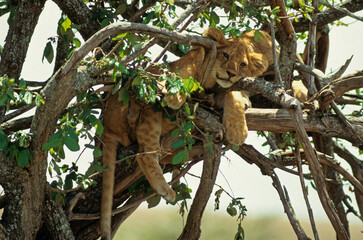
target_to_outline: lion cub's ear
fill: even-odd
[[[250,63],[249,70],[252,72],[247,76],[252,77],[257,77],[264,73],[268,67],[268,61],[263,54],[259,53],[249,53],[249,59]]]
[[[225,38],[223,32],[217,28],[211,27],[212,28],[208,28],[202,36],[210,38],[216,41],[216,47],[220,47],[224,46],[228,44],[228,42]]]

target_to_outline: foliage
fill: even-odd
[[[172,160],[172,167],[182,170],[187,167],[190,152],[196,144],[202,142],[203,146],[213,154],[213,146],[212,135],[203,132],[194,125],[195,114],[200,105],[190,97],[204,90],[194,78],[181,78],[178,72],[171,74],[165,62],[174,54],[181,55],[187,53],[191,46],[178,43],[170,44],[168,55],[161,56],[164,64],[154,63],[155,54],[143,50],[145,43],[152,40],[151,35],[140,33],[123,33],[112,37],[109,47],[102,45],[80,63],[87,70],[92,69],[91,77],[107,79],[100,84],[113,84],[113,89],[108,93],[101,92],[98,86],[92,86],[87,91],[78,93],[59,118],[54,132],[41,147],[43,151],[49,152],[48,174],[56,179],[49,185],[54,188],[50,198],[63,205],[67,204],[66,193],[80,189],[85,189],[96,182],[90,177],[95,173],[101,173],[104,169],[99,161],[103,154],[96,142],[100,140],[103,132],[102,113],[98,109],[103,107],[103,102],[107,94],[118,94],[119,101],[126,105],[131,101],[136,101],[144,106],[153,104],[155,111],[162,111],[164,116],[175,122],[177,127],[171,134],[175,139],[170,148],[176,153]],[[216,27],[222,30],[226,36],[234,38],[241,36],[243,32],[258,29],[272,20],[282,21],[279,7],[245,5],[245,1],[224,1],[218,6],[218,1],[204,2],[204,8],[199,8],[190,15],[189,21],[184,21],[187,32],[200,34],[208,27]],[[137,22],[151,25],[179,32],[182,27],[173,24],[180,18],[184,8],[170,0],[158,1],[149,1],[83,0],[92,17],[88,20],[98,23],[100,29],[107,27],[109,24],[122,21]],[[6,111],[9,115],[13,110],[34,106],[39,108],[48,100],[41,93],[42,87],[30,88],[23,79],[15,79],[5,75],[0,78],[0,104],[3,118]],[[82,28],[88,27],[73,23],[74,16],[63,11],[58,22],[57,36],[50,36],[45,43],[41,43],[44,48],[42,62],[54,63],[59,50],[55,51],[56,45],[62,43],[66,44],[65,54],[68,58],[81,46],[84,39],[79,38]],[[10,132],[0,129],[0,149],[14,164],[23,169],[31,168],[33,161],[32,148],[33,134],[27,129],[15,132]],[[215,210],[220,208],[221,194],[226,193],[230,198],[225,212],[238,220],[237,230],[234,239],[246,239],[242,221],[246,215],[246,207],[242,204],[243,198],[232,196],[222,188],[215,192]],[[318,5],[318,9],[314,9],[309,2],[299,0],[296,7],[296,1],[286,0],[288,17],[296,22],[303,17],[311,21],[311,12],[325,10],[324,5]],[[173,187],[177,194],[176,201],[168,204],[179,205],[179,212],[182,217],[187,212],[192,190],[187,183],[180,183]],[[165,88],[169,95],[179,94],[188,96],[187,102],[178,110],[169,109],[164,100],[166,94],[160,89]],[[141,178],[130,186],[128,190],[131,195],[150,195],[152,190],[146,178]],[[293,150],[295,146],[294,133],[284,133],[276,136],[277,147],[284,150]],[[8,22],[10,26],[18,8],[19,1],[0,0],[0,13],[8,12]],[[94,160],[86,173],[80,173],[78,160],[86,148],[92,151]],[[161,202],[161,197],[156,195],[147,200],[149,209],[156,206]],[[350,114],[360,118],[363,114],[363,102],[359,100],[361,105]],[[79,158],[69,161],[69,151],[79,153]],[[257,30],[254,35],[256,43],[265,37]],[[298,33],[298,38],[303,40],[307,38],[307,32]],[[357,89],[354,95],[361,99],[361,90]],[[346,25],[339,20],[331,24],[338,25]],[[237,146],[227,146],[227,149],[238,150]],[[224,4],[230,4],[230,9],[224,9]],[[0,45],[0,55],[4,48]],[[310,185],[315,188],[314,182]]]
[[[5,76],[0,77],[0,106],[6,106],[6,110],[9,111],[11,107],[15,107],[23,104],[30,105],[35,104],[37,107],[44,103],[44,100],[38,92],[32,91],[28,89],[24,80],[22,79],[17,83],[14,79],[9,77],[5,75]],[[15,132],[9,135],[5,134],[3,130],[0,129],[0,149],[8,156],[11,161],[15,161],[19,167],[24,168],[31,162],[31,154],[29,150],[32,134],[26,131],[21,131]]]

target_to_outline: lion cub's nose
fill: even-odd
[[[231,78],[237,75],[233,73],[231,73],[231,72],[227,70],[228,71],[226,71],[229,76],[229,78]]]

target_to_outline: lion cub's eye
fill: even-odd
[[[228,60],[229,58],[229,54],[228,54],[224,52],[222,52],[223,56]]]
[[[244,62],[243,61],[240,65],[240,67],[244,67],[248,65]]]

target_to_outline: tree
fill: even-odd
[[[299,176],[304,190],[304,178],[313,180],[321,202],[339,239],[349,239],[349,227],[346,217],[348,211],[353,212],[362,219],[363,207],[363,162],[339,143],[339,139],[345,139],[362,151],[363,144],[362,119],[363,108],[345,117],[337,105],[362,105],[360,89],[363,85],[363,71],[341,77],[349,61],[335,74],[324,75],[327,56],[328,26],[345,16],[351,16],[362,22],[362,18],[353,14],[363,8],[362,0],[351,0],[334,6],[327,1],[313,0],[310,4],[302,1],[279,1],[229,1],[155,1],[151,0],[133,1],[53,0],[63,12],[58,25],[58,36],[50,38],[44,50],[44,60],[56,62],[54,72],[46,81],[32,82],[19,78],[33,32],[46,0],[20,1],[0,0],[0,17],[8,13],[9,29],[4,46],[0,46],[1,106],[0,155],[0,184],[5,191],[0,200],[0,207],[3,211],[0,228],[0,239],[95,239],[99,237],[99,211],[101,192],[102,152],[100,146],[103,126],[99,116],[104,104],[102,91],[110,88],[113,93],[118,92],[120,99],[127,100],[133,96],[153,104],[157,93],[148,80],[147,67],[153,61],[158,62],[165,52],[156,58],[147,54],[149,47],[158,44],[177,56],[182,56],[191,45],[213,46],[201,36],[202,30],[193,31],[215,25],[231,37],[240,36],[244,30],[255,28],[267,31],[278,41],[280,49],[279,63],[275,65],[276,79],[268,82],[262,78],[244,78],[228,90],[245,89],[257,94],[251,98],[254,107],[246,113],[250,130],[262,131],[271,147],[270,159],[260,153],[252,146],[229,147],[245,160],[258,166],[262,173],[271,177],[279,194],[286,213],[299,239],[309,239],[295,217],[292,206],[274,170],[278,168]],[[172,138],[165,140],[166,144],[174,144],[174,156],[165,157],[161,161],[178,163],[165,165],[165,173],[179,168],[179,173],[174,179],[182,202],[189,197],[187,186],[176,181],[198,161],[204,160],[200,184],[190,209],[185,227],[179,239],[198,239],[201,233],[199,226],[206,203],[212,191],[222,151],[223,130],[218,114],[200,106],[194,109],[195,101],[183,110],[190,121],[184,125],[186,133],[183,140],[190,144],[189,150],[180,151]],[[132,158],[137,152],[135,146],[120,149],[120,162],[117,167],[114,206],[120,206],[113,218],[113,232],[147,199],[150,205],[156,205],[160,198],[153,193]],[[81,137],[90,142],[86,147],[93,149],[94,160],[85,175],[78,173],[76,164],[66,165],[64,149],[79,151]],[[310,99],[302,104],[288,94],[295,69],[309,90]],[[306,54],[296,63],[296,38],[308,36]],[[238,198],[232,198],[228,213],[243,218],[245,209]],[[342,186],[344,181],[351,184],[358,210],[350,205]],[[191,122],[204,131],[199,140],[189,140],[195,134],[187,124]],[[337,154],[351,166],[351,173],[344,170],[335,159]],[[59,177],[58,181],[47,183],[47,170]],[[172,87],[176,92],[185,86],[180,78]],[[303,174],[301,164],[309,164],[310,174]],[[241,223],[235,239],[244,239]],[[180,164],[187,152],[193,161]],[[23,114],[34,107],[36,113],[27,116]],[[299,171],[291,170],[294,165],[299,166]],[[216,193],[217,197],[225,190],[221,189]],[[77,37],[76,32],[80,34],[84,43]],[[314,220],[310,214],[313,230]],[[260,37],[257,30],[256,42]],[[318,231],[314,230],[316,240]]]

